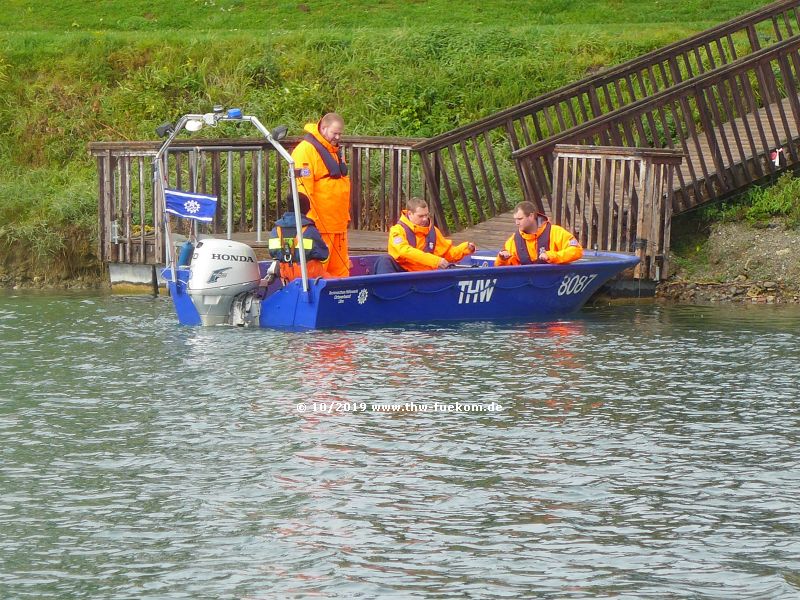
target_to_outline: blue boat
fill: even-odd
[[[167,283],[179,322],[185,325],[232,325],[297,330],[383,326],[390,324],[488,320],[545,321],[573,315],[604,283],[640,261],[634,254],[586,251],[580,260],[567,264],[540,264],[494,267],[496,252],[475,254],[444,270],[374,275],[374,266],[379,255],[353,256],[350,278],[308,279],[304,254],[299,252],[302,277],[285,284],[269,273],[273,261],[257,261],[252,247],[228,239],[206,238],[192,247],[190,266],[182,266],[188,257],[177,258],[170,237],[169,214],[201,221],[210,219],[215,210],[215,198],[167,188],[161,165],[170,144],[180,130],[197,131],[205,124],[214,125],[223,121],[250,121],[288,162],[288,178],[293,195],[298,232],[302,232],[293,161],[279,141],[286,129],[268,132],[255,117],[243,116],[238,109],[220,110],[202,115],[184,115],[177,125],[162,129],[169,136],[154,159],[154,169],[165,212],[165,232],[170,250],[162,276]]]
[[[231,309],[212,316],[202,310],[204,294],[190,294],[190,269],[178,269],[174,282],[169,268],[164,273],[179,321],[185,325],[231,324],[295,330],[302,329],[369,327],[403,323],[425,323],[439,321],[501,320],[548,321],[576,313],[602,285],[622,271],[638,264],[638,258],[627,254],[587,251],[582,259],[566,265],[541,264],[497,267],[493,266],[493,257],[476,255],[466,258],[454,268],[435,271],[373,275],[371,271],[377,256],[356,256],[350,278],[312,280],[308,290],[304,291],[300,278],[282,286],[279,280],[257,288],[252,298],[231,302]],[[259,263],[259,273],[264,277],[271,263]],[[221,306],[215,299],[212,306]]]

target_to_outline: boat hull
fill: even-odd
[[[588,251],[581,260],[565,265],[540,264],[511,267],[494,267],[490,256],[471,256],[452,269],[433,271],[379,275],[370,274],[375,257],[354,257],[353,276],[341,279],[320,279],[309,281],[309,292],[303,292],[300,279],[282,287],[269,288],[261,301],[259,323],[260,327],[286,329],[333,329],[447,321],[501,320],[544,321],[567,316],[577,312],[599,288],[614,276],[638,263],[638,258],[629,254]],[[179,272],[177,283],[173,283],[169,273],[165,273],[180,323],[190,325],[198,324],[199,320],[190,301],[186,300],[186,272]]]

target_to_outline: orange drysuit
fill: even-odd
[[[520,235],[525,244],[532,263],[538,262],[539,252],[539,239],[549,225],[549,246],[546,250],[548,262],[556,264],[565,264],[581,258],[583,254],[583,249],[573,235],[565,229],[552,223],[545,219],[534,234],[530,234],[519,231],[509,237],[503,248],[511,254],[509,260],[498,256],[495,261],[495,266],[514,265],[523,264],[518,252],[515,237]]]
[[[323,157],[318,149],[308,140],[301,141],[292,152],[297,178],[298,191],[305,193],[310,198],[311,208],[307,216],[314,220],[323,239],[330,250],[330,259],[327,266],[328,273],[335,277],[345,277],[349,275],[350,262],[348,253],[347,230],[350,219],[350,196],[351,184],[346,172],[343,153],[340,158],[340,147],[331,145],[321,134],[317,123],[309,123],[304,126],[307,134],[313,136],[322,148],[321,152],[328,152],[329,156]],[[343,172],[332,174],[326,163],[326,158],[328,164],[343,165]]]
[[[301,269],[301,265],[296,263],[280,263],[279,268],[280,276],[283,281],[287,283],[302,276]],[[315,279],[321,277],[326,279],[332,277],[325,269],[325,264],[317,260],[309,260],[306,265],[307,269],[307,275],[309,279]]]
[[[437,269],[442,257],[451,263],[457,262],[471,253],[467,242],[454,246],[452,241],[444,237],[440,231],[433,224],[426,227],[415,225],[409,220],[404,210],[399,221],[389,231],[388,253],[402,267],[407,271],[421,271]],[[425,251],[431,226],[434,228],[435,240],[431,253]],[[410,245],[406,230],[401,223],[410,228],[415,238],[415,246]]]

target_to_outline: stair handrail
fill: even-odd
[[[574,138],[576,134],[583,133],[593,134],[599,125],[641,112],[640,109],[655,104],[662,104],[664,100],[668,100],[681,95],[687,88],[700,87],[709,79],[716,79],[723,75],[727,75],[732,71],[747,70],[746,68],[773,54],[780,54],[782,50],[800,49],[800,33],[769,47],[765,48],[720,67],[706,72],[642,99],[582,123],[560,133],[541,140],[512,152],[512,159],[522,159],[538,153],[543,149],[562,143],[568,143],[567,138]]]

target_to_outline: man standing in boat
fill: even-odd
[[[388,251],[390,256],[382,256],[376,261],[375,274],[409,271],[421,271],[443,269],[476,251],[476,246],[471,241],[456,245],[442,234],[431,222],[428,205],[422,198],[412,197],[407,202],[406,207],[397,223],[389,231]]]
[[[348,251],[347,229],[350,218],[350,195],[351,185],[340,142],[344,127],[344,119],[338,113],[327,113],[316,123],[305,124],[305,136],[292,152],[297,179],[298,189],[309,197],[312,206],[307,216],[313,220],[330,252],[330,259],[327,265],[327,272],[334,277],[345,277],[349,275],[350,261]]]
[[[538,212],[532,202],[524,201],[516,205],[513,217],[518,230],[506,242],[503,250],[499,252],[495,262],[495,266],[516,265],[523,265],[537,263],[548,263],[563,264],[572,262],[582,257],[583,249],[573,234],[558,225],[552,224],[544,214]]]

